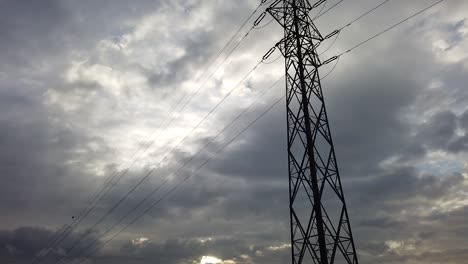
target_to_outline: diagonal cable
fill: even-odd
[[[163,159],[159,161],[159,165],[169,157],[179,146],[181,144],[210,116],[234,91],[238,89],[243,82],[255,71],[262,61],[261,59],[229,92],[214,106],[194,128],[174,147],[172,149]],[[137,184],[132,187],[120,200],[116,203],[97,221],[93,225],[90,229],[91,231],[106,219],[122,202],[126,200],[128,196],[134,192],[145,180],[149,178],[151,174],[155,171],[156,166],[148,172],[145,176],[140,179]],[[81,242],[89,233],[84,233],[77,239],[76,239],[72,246],[65,251],[65,255],[67,254]]]
[[[120,230],[109,239],[107,240],[97,248],[95,249],[84,258],[77,263],[77,264],[81,263],[101,249],[138,220],[144,215],[161,203],[165,198],[175,191],[184,183],[189,179],[195,175],[197,175],[199,170],[212,160],[227,147],[258,121],[260,119],[264,116],[283,99],[284,99],[285,95],[284,95],[275,101],[255,119],[251,122],[242,130],[226,143],[222,147],[190,174],[178,183],[161,197],[153,203],[142,213],[127,224]]]
[[[80,255],[93,247],[99,240],[105,236],[121,223],[129,216],[131,215],[150,198],[160,189],[167,183],[176,177],[181,170],[185,168],[188,164],[202,153],[208,146],[214,142],[235,123],[246,113],[254,106],[269,92],[273,89],[284,76],[283,76],[276,81],[267,89],[263,91],[260,95],[245,108],[219,132],[199,150],[189,159],[174,172],[170,174],[170,176],[165,179],[162,184],[159,185],[135,206],[129,211],[125,214],[116,222],[108,229],[102,234],[98,237],[89,245],[76,255]]]
[[[440,0],[436,2],[435,2],[427,7],[419,11],[404,19],[385,29],[374,35],[355,45],[346,51],[339,54],[338,57],[342,56],[347,53],[348,53],[357,48],[365,44],[370,41],[371,41],[380,36],[386,33],[392,29],[417,16],[428,10],[441,3],[445,1],[446,0]]]
[[[46,249],[49,249],[62,242],[89,214],[95,207],[109,192],[120,180],[124,176],[126,175],[130,167],[134,166],[135,160],[133,160],[129,167],[123,171],[117,181],[113,182],[119,173],[117,170],[109,177],[110,179],[105,182],[103,186],[85,208],[78,215],[72,223],[62,230],[56,238],[51,240],[47,243]],[[246,24],[264,3],[263,0],[249,16],[229,40],[217,54],[206,69],[195,81],[196,84],[214,64],[219,57],[232,42]],[[152,133],[149,138],[150,138],[159,130],[162,125],[168,118],[173,110],[178,107],[192,89],[191,89],[183,95],[179,101],[171,106],[169,113],[158,126],[159,128]],[[142,154],[146,152],[157,139],[161,133],[156,138],[145,146],[141,146],[131,157],[131,158],[124,163],[124,165],[133,159],[137,153],[144,149],[136,159],[138,159]],[[214,71],[215,73],[220,67],[234,51],[252,30],[252,27],[245,36],[238,41],[234,48],[230,51],[228,55]],[[39,257],[45,257],[49,254],[50,250],[48,250],[44,256],[36,256],[31,263],[36,263],[39,259]],[[186,106],[191,99],[186,102],[179,112]],[[195,94],[201,89],[202,85],[197,90]],[[214,73],[213,72],[208,79],[212,77]],[[195,97],[193,94],[191,98]]]
[[[441,3],[445,1],[446,0],[439,0],[428,6],[411,15],[387,28],[372,36],[362,41],[345,51],[335,56],[328,60],[330,62],[334,60],[336,60],[335,64],[329,72],[323,77],[320,79],[324,79],[334,71],[338,64],[341,57],[359,47],[369,42],[393,29],[407,21],[417,16]],[[356,18],[352,23],[358,20]],[[385,3],[389,1],[389,0],[385,1],[383,2]],[[364,16],[360,16],[359,19],[363,17]],[[383,3],[379,5],[380,7]],[[376,8],[372,9],[375,10]],[[368,14],[369,12],[365,13]]]
[[[341,0],[339,1],[327,9],[322,13],[321,13],[315,17],[314,18],[313,20],[315,20],[319,18],[333,9],[344,1],[345,0]]]

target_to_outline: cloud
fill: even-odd
[[[73,233],[66,239],[62,243],[54,245],[53,247],[45,247],[45,242],[49,243],[55,239],[63,230],[52,231],[48,229],[33,227],[22,227],[11,231],[4,231],[0,232],[0,255],[3,261],[8,261],[16,263],[26,263],[31,261],[38,257],[43,257],[50,261],[54,261],[64,257],[66,252],[73,246],[75,241],[81,237],[82,237],[83,233]],[[76,256],[76,252],[87,252],[85,245],[91,242],[95,239],[95,233],[88,230],[89,236],[82,244],[77,246],[66,255],[74,259]]]

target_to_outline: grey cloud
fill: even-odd
[[[468,131],[468,110],[464,112],[460,118],[459,122],[461,127],[466,131],[464,132]]]
[[[103,263],[144,263],[148,259],[158,262],[169,263],[197,263],[202,257],[211,255],[224,260],[236,260],[242,263],[245,261],[259,261],[271,263],[283,263],[288,257],[289,249],[287,248],[280,250],[273,250],[267,249],[276,244],[262,244],[254,246],[249,245],[249,241],[226,238],[212,239],[203,241],[192,239],[170,239],[160,243],[156,243],[151,241],[139,245],[129,242],[122,244],[120,251],[121,257],[102,256],[98,259]],[[242,255],[249,259],[242,259]]]
[[[400,221],[393,219],[389,217],[375,217],[377,218],[372,218],[363,220],[357,224],[365,227],[378,228],[396,228],[402,225]]]
[[[355,182],[352,190],[360,194],[351,198],[358,198],[369,206],[375,204],[377,208],[379,204],[393,204],[397,206],[399,202],[401,206],[407,202],[411,202],[411,199],[421,196],[427,199],[437,199],[449,193],[452,188],[458,186],[463,183],[464,179],[462,175],[458,174],[441,178],[436,176],[429,175],[419,176],[414,168],[398,168],[391,171],[385,172],[385,174],[370,178],[359,182]]]
[[[19,63],[28,65],[32,64],[31,58],[38,54],[46,52],[52,52],[64,45],[60,41],[59,35],[63,33],[62,29],[68,22],[68,14],[59,1],[49,0],[39,2],[21,1],[11,1],[9,0],[0,2],[0,33],[2,36],[2,41],[0,41],[0,55],[2,59],[9,62],[8,64],[2,64],[2,68],[6,66],[11,67]]]
[[[143,69],[148,78],[149,82],[154,89],[163,88],[172,90],[174,86],[193,77],[194,73],[200,68],[208,67],[207,62],[211,62],[214,58],[210,57],[215,55],[212,50],[216,50],[215,44],[217,43],[215,34],[205,31],[195,32],[195,34],[186,36],[181,41],[186,52],[183,56],[167,64],[163,72],[155,73],[153,69]],[[206,78],[210,72],[204,75]]]
[[[450,111],[443,111],[445,112],[440,112],[432,116],[429,121],[420,128],[420,135],[422,138],[422,143],[427,145],[430,147],[438,149],[445,149],[447,145],[452,139],[455,135],[455,131],[457,127],[456,123],[457,119],[456,115]]]
[[[454,140],[448,145],[448,150],[449,150],[453,152],[458,153],[462,151],[466,151],[468,148],[468,136],[465,135]]]
[[[330,99],[329,109],[331,123],[335,136],[338,154],[342,158],[345,171],[350,171],[355,175],[364,170],[368,173],[377,166],[379,162],[393,155],[400,149],[406,147],[407,139],[404,135],[408,135],[409,125],[400,119],[401,111],[413,101],[419,84],[402,81],[394,82],[388,74],[375,74],[368,75],[365,82],[361,81],[353,82],[353,86],[340,84],[341,91]]]
[[[33,219],[38,224],[46,224],[63,223],[62,221],[69,220],[73,212],[77,207],[81,207],[83,201],[86,197],[92,184],[82,180],[90,175],[80,165],[67,167],[66,163],[77,158],[75,149],[93,140],[83,135],[49,119],[49,110],[39,103],[33,93],[26,95],[24,90],[19,86],[9,92],[2,90],[0,94],[0,110],[3,114],[0,123],[0,175],[3,181],[0,194],[0,211],[6,212],[0,221],[4,227],[12,228],[19,223],[26,224]],[[58,209],[68,213],[50,218],[50,213],[56,213]],[[92,159],[89,155],[87,158]]]
[[[416,138],[420,141],[421,146],[425,146],[426,149],[441,149],[456,153],[462,152],[467,150],[468,138],[466,135],[457,135],[456,131],[459,125],[461,129],[464,129],[465,115],[464,113],[459,117],[450,111],[443,111],[435,114],[425,123],[418,128],[419,134]]]
[[[55,261],[63,257],[66,251],[73,246],[75,240],[81,237],[83,233],[74,233],[69,236],[70,237],[56,246],[50,248],[46,248],[46,245],[55,239],[57,235],[61,233],[62,229],[56,231],[52,231],[44,228],[32,227],[21,227],[11,231],[0,231],[0,256],[2,256],[2,261],[8,261],[12,263],[28,263],[34,260],[38,256],[46,256],[47,261]],[[80,245],[79,245],[70,252],[69,257],[74,258],[74,253],[86,249]],[[89,238],[83,241],[84,245],[88,244],[95,239],[94,235],[91,231]]]
[[[425,253],[420,256],[415,256],[410,258],[418,260],[424,263],[438,263],[442,262],[446,263],[455,264],[460,263],[460,259],[461,260],[468,258],[468,251],[465,249],[455,249],[451,250],[447,250],[440,252],[429,252]]]
[[[230,177],[242,177],[250,182],[267,180],[272,181],[285,180],[287,175],[286,162],[287,158],[286,154],[286,122],[283,110],[278,107],[262,119],[252,132],[248,132],[243,137],[247,142],[231,147],[227,153],[216,160],[215,164],[213,169],[219,173],[230,175]],[[263,109],[259,107],[253,112],[259,112]],[[245,126],[241,122],[239,126]]]

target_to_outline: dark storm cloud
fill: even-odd
[[[461,117],[459,123],[460,121],[460,126],[466,131],[468,131],[468,110],[464,112]]]
[[[84,198],[91,185],[81,180],[87,173],[80,168],[66,165],[69,161],[77,158],[75,149],[95,140],[72,128],[74,126],[53,119],[56,114],[43,104],[44,94],[47,88],[58,83],[58,71],[50,75],[48,71],[56,64],[64,64],[56,60],[69,48],[70,40],[66,38],[73,32],[72,15],[60,1],[0,1],[0,55],[2,62],[0,69],[0,110],[1,114],[0,123],[0,165],[0,173],[2,180],[0,195],[1,202],[0,207],[2,212],[8,212],[0,221],[5,228],[11,228],[32,221],[39,225],[54,225],[69,220],[76,207],[81,207],[83,202],[74,203],[75,198]],[[58,211],[69,211],[62,215],[51,218],[49,214]]]
[[[77,3],[73,1],[48,0],[40,1],[23,1],[5,0],[0,2],[0,31],[2,38],[0,45],[0,52],[3,59],[9,58],[19,60],[23,63],[32,63],[31,59],[37,56],[52,55],[52,53],[60,53],[67,49],[72,50],[78,48],[89,47],[104,36],[119,35],[129,30],[120,23],[128,20],[137,19],[155,9],[159,6],[160,1],[139,1],[138,5],[133,5],[125,1],[103,1],[98,2],[90,1],[81,1]]]
[[[230,177],[242,177],[252,182],[259,181],[283,181],[287,172],[285,165],[285,160],[287,160],[286,152],[282,151],[286,148],[286,122],[284,112],[280,107],[277,107],[261,121],[261,125],[256,125],[252,130],[256,132],[247,132],[242,139],[246,139],[243,143],[234,146],[229,149],[225,155],[221,155],[216,161],[213,169],[219,173],[230,175]],[[259,112],[264,109],[257,107],[259,109],[253,112]],[[239,126],[245,126],[241,122]]]
[[[428,121],[424,123],[418,128],[419,132],[415,139],[425,148],[434,150],[438,149],[458,153],[467,150],[468,139],[467,135],[457,135],[457,129],[466,130],[464,122],[465,122],[465,113],[460,116],[455,115],[453,112],[447,110],[445,111],[439,112],[431,116]]]
[[[432,116],[428,122],[424,124],[420,127],[420,136],[423,137],[422,141],[426,143],[430,148],[436,148],[445,149],[448,144],[452,139],[455,135],[455,131],[457,127],[457,117],[453,112],[449,111],[443,111],[445,112],[440,112]]]
[[[468,148],[468,136],[465,135],[454,140],[448,145],[448,150],[455,153],[459,153],[462,151],[466,151]]]
[[[369,212],[368,216],[383,214],[391,214],[396,212],[388,209],[400,210],[406,204],[411,205],[416,201],[421,198],[427,202],[433,200],[437,200],[448,194],[458,186],[463,183],[463,176],[459,174],[452,175],[441,178],[436,176],[429,175],[419,176],[416,172],[414,168],[398,168],[380,175],[361,181],[354,182],[350,188],[351,192],[356,194],[350,194],[350,202],[357,198],[360,203],[365,203],[366,207],[360,208]]]
[[[458,121],[459,128],[463,130],[465,135],[456,137],[449,143],[448,148],[449,150],[456,153],[461,153],[459,152],[465,151],[465,153],[468,149],[468,110],[461,115],[457,121]]]
[[[35,227],[24,227],[9,231],[0,231],[0,256],[2,257],[2,261],[6,261],[8,263],[29,263],[37,256],[47,254],[47,261],[55,261],[64,256],[64,252],[66,251],[74,245],[74,241],[81,237],[84,233],[74,233],[61,243],[51,248],[44,248],[44,241],[51,241],[55,239],[57,235],[61,233],[63,230],[52,231],[47,229]],[[74,252],[79,252],[87,249],[81,245],[77,245],[70,253],[70,257],[74,259],[75,255]],[[89,233],[89,237],[83,241],[83,245],[86,245],[95,240],[95,235],[93,232],[85,231]]]
[[[375,218],[367,219],[355,224],[366,227],[379,228],[395,228],[400,227],[402,223],[396,220],[388,218],[389,217],[377,217]]]
[[[0,193],[0,211],[7,212],[0,221],[4,227],[13,227],[19,223],[32,219],[41,224],[56,222],[46,215],[55,212],[59,208],[66,211],[73,204],[76,197],[83,197],[79,192],[72,197],[68,194],[87,189],[93,185],[80,181],[87,173],[77,168],[70,167],[65,165],[68,161],[76,158],[76,153],[72,150],[90,139],[51,121],[48,117],[48,111],[27,96],[10,92],[7,96],[0,96],[0,111],[7,114],[0,119],[0,165],[0,174],[3,181]],[[58,222],[70,217],[71,212]],[[74,206],[82,206],[80,202]]]
[[[406,147],[409,142],[407,136],[411,125],[401,120],[403,109],[409,106],[415,99],[417,93],[421,88],[421,84],[405,80],[405,77],[390,71],[390,69],[383,65],[384,69],[364,73],[357,71],[356,75],[351,78],[356,78],[348,84],[340,83],[335,90],[329,97],[329,107],[330,123],[333,129],[339,157],[344,161],[340,163],[346,172],[358,177],[365,177],[377,167],[381,161],[395,154],[401,149]]]
[[[33,64],[32,59],[41,54],[62,50],[63,44],[59,35],[64,33],[63,29],[69,22],[68,14],[59,1],[52,0],[40,1],[14,1],[8,0],[0,2],[0,34],[3,38],[0,42],[0,55],[2,58],[2,68],[7,67],[14,67],[22,64],[29,65]]]

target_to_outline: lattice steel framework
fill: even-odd
[[[288,145],[289,186],[292,257],[292,264],[307,263],[327,264],[338,263],[358,263],[352,233],[338,169],[324,101],[318,68],[322,65],[316,50],[319,44],[325,40],[316,27],[308,12],[321,5],[325,1],[320,1],[312,5],[306,0],[278,0],[271,4],[267,11],[284,29],[284,38],[278,45],[285,59],[286,75]]]

